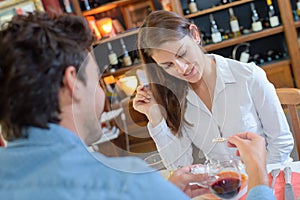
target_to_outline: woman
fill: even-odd
[[[162,11],[155,11],[146,18],[139,32],[138,39],[138,47],[143,63],[147,64],[146,69],[150,84],[150,88],[143,86],[139,86],[133,103],[136,110],[146,115],[149,120],[148,128],[151,136],[154,140],[166,167],[172,169],[193,163],[192,151],[194,146],[200,150],[208,157],[212,153],[231,153],[224,143],[212,143],[213,138],[227,137],[240,132],[253,132],[265,137],[267,145],[267,163],[286,162],[293,147],[293,138],[273,85],[267,79],[264,71],[253,63],[243,63],[216,55],[204,53],[201,44],[201,39],[197,27],[186,19],[172,12]]]

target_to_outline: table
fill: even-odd
[[[266,168],[267,168],[267,172],[269,173],[272,169],[279,168],[282,170],[287,166],[291,167],[292,171],[295,172],[296,172],[300,173],[300,161],[296,161],[292,162],[288,162],[283,164],[280,163],[276,164],[268,164]],[[160,170],[160,174],[167,179],[169,175],[169,174],[168,170]],[[193,200],[202,200],[204,199],[200,196],[193,198]],[[300,200],[300,196],[296,198],[299,198],[297,199],[295,200]],[[282,192],[281,190],[280,192]]]

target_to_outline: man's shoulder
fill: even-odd
[[[163,198],[165,199],[170,197],[173,199],[188,199],[182,191],[162,177],[159,172],[154,169],[147,166],[145,162],[138,158],[134,157],[130,157],[110,158],[104,156],[100,154],[97,159],[106,167],[107,173],[110,172],[110,181],[114,182],[116,181],[118,183],[112,183],[120,189],[120,193],[124,192],[128,195],[133,199],[138,198],[148,199],[159,198]],[[125,186],[128,190],[126,192],[121,189]]]

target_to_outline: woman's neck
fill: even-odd
[[[211,57],[206,56],[204,68],[203,73],[201,78],[198,82],[191,84],[190,84],[192,88],[199,97],[207,107],[211,112],[213,99],[214,97],[214,93],[216,82],[216,63],[215,59],[209,58]]]
[[[214,58],[211,58],[207,56],[205,56],[204,64],[204,68],[203,73],[201,78],[198,82],[190,84],[193,89],[196,89],[200,87],[200,88],[204,86],[205,84],[208,89],[213,91],[215,87],[216,81],[216,62]]]

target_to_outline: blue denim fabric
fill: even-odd
[[[98,153],[91,153],[78,137],[73,133],[59,125],[49,124],[50,129],[28,128],[29,136],[27,139],[19,139],[12,142],[8,143],[7,148],[0,148],[0,199],[19,200],[31,200],[35,199],[52,200],[68,199],[72,200],[113,199],[149,199],[153,200],[166,199],[189,199],[185,194],[160,176],[158,173],[154,172],[139,159],[130,157],[122,158],[108,158]]]
[[[246,199],[249,200],[276,200],[276,199],[271,189],[267,186],[263,185],[260,185],[253,188],[249,191]]]

